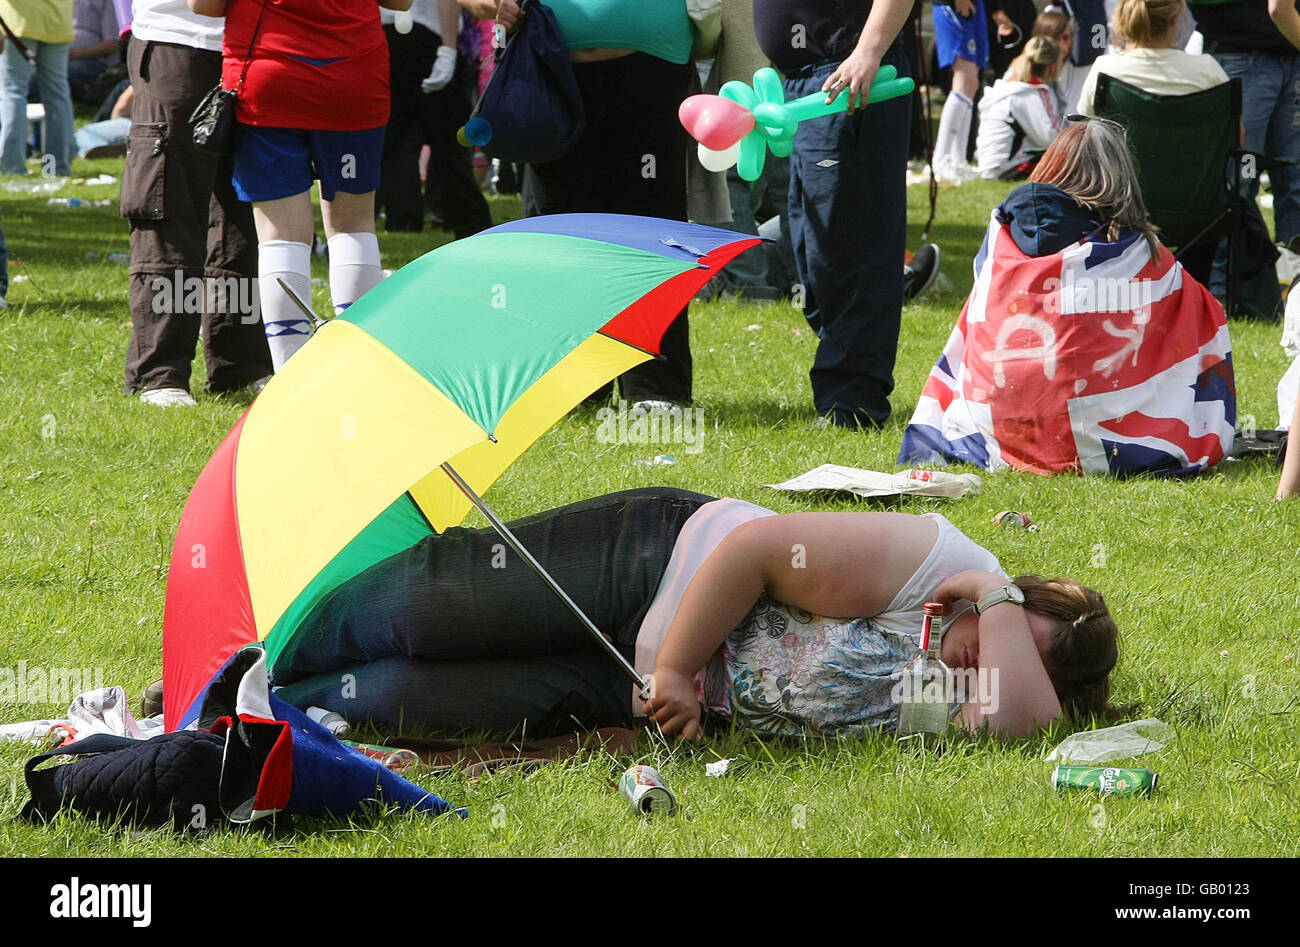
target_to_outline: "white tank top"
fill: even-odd
[[[724,498],[704,504],[689,518],[677,538],[668,565],[637,635],[634,666],[642,678],[652,673],[659,653],[683,596],[701,566],[733,529],[748,521],[777,514],[773,511],[733,498]],[[924,606],[939,583],[948,576],[971,568],[1006,576],[996,557],[966,536],[940,513],[923,514],[938,524],[938,536],[929,554],[883,612],[871,618],[880,629],[919,639]],[[953,607],[945,623],[949,623],[973,605],[961,599]],[[635,715],[643,715],[642,702],[634,684],[633,706]],[[704,698],[705,679],[716,675],[703,673],[696,680]],[[704,701],[715,706],[716,699]]]

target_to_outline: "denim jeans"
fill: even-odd
[[[53,174],[68,175],[74,151],[73,111],[67,75],[69,43],[48,43],[26,39],[25,44],[35,57],[36,77],[45,114],[42,138],[43,153],[53,156]],[[8,42],[0,55],[0,174],[27,174],[26,155],[28,128],[26,113],[28,93],[33,67],[18,51],[14,43]]]
[[[1245,131],[1245,149],[1272,157],[1300,158],[1300,54],[1286,56],[1246,53],[1216,53],[1215,57],[1229,77],[1242,79],[1242,120]],[[1285,243],[1300,234],[1300,168],[1281,166],[1268,169],[1274,197],[1275,234],[1276,242]],[[1253,184],[1252,194],[1259,188],[1257,179]]]
[[[129,117],[121,117],[86,124],[75,131],[75,138],[77,154],[83,157],[93,148],[111,145],[126,145],[131,123]]]
[[[356,723],[371,720],[386,729],[513,730],[525,725],[530,734],[560,706],[588,725],[629,725],[632,716],[630,679],[531,569],[490,529],[452,528],[388,558],[331,591],[306,618],[296,640],[278,656],[271,671],[278,695],[299,707],[318,706],[334,710]],[[682,525],[711,497],[672,488],[624,490],[512,522],[511,531],[631,662],[638,629],[655,594]]]

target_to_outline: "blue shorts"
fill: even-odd
[[[333,200],[336,193],[363,194],[378,189],[385,127],[356,131],[310,130],[253,126],[240,123],[236,127],[233,183],[238,199],[248,202],[263,202],[287,197],[309,190],[314,180],[319,179],[322,199]]]
[[[940,68],[950,68],[958,57],[974,62],[980,69],[987,68],[989,60],[988,23],[983,0],[975,0],[975,12],[969,19],[961,17],[952,6],[935,4],[933,8],[937,58]]]

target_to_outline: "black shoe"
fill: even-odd
[[[941,254],[940,248],[936,244],[928,243],[921,246],[914,255],[912,261],[904,266],[904,301],[913,301],[929,289],[933,284],[940,270]]]
[[[881,419],[862,413],[855,413],[836,411],[831,411],[818,417],[814,423],[814,429],[819,430],[824,430],[829,427],[836,427],[858,432],[880,431],[887,423],[888,417]]]

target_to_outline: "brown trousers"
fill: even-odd
[[[257,242],[251,207],[237,199],[231,182],[233,158],[208,155],[194,148],[187,119],[202,98],[220,80],[221,54],[180,45],[131,40],[128,49],[128,70],[135,93],[122,186],[121,214],[130,224],[130,297],[132,332],[125,359],[125,392],[174,387],[188,390],[195,343],[203,336],[209,393],[234,390],[273,372],[256,298]]]

